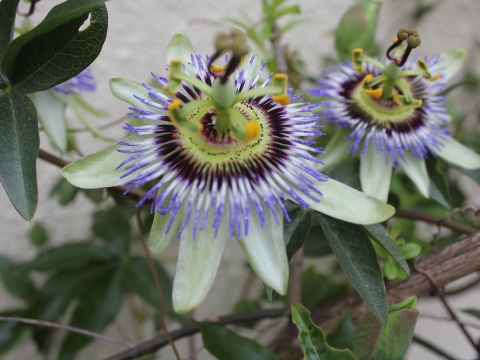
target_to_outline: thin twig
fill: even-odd
[[[448,317],[444,317],[427,314],[424,314],[420,313],[418,317],[428,319],[440,321],[450,322],[454,321],[452,318]],[[465,326],[473,328],[480,330],[480,325],[475,324],[468,322],[462,322],[464,321],[460,322]]]
[[[78,328],[66,325],[50,322],[40,320],[32,319],[17,317],[6,317],[0,316],[0,321],[18,322],[32,325],[41,326],[60,329],[85,335],[94,338],[117,344],[131,349],[135,347],[135,345],[131,343],[120,340],[101,334]]]
[[[160,302],[161,314],[160,320],[161,326],[169,343],[171,345],[177,359],[177,360],[181,360],[178,352],[174,342],[171,337],[165,322],[166,307],[165,306],[165,299],[158,275],[153,262],[151,258],[149,250],[146,243],[142,228],[142,224],[140,214],[138,211],[136,215],[138,229],[142,247],[145,253],[152,275],[154,279]]]
[[[271,310],[263,310],[251,312],[239,313],[210,319],[205,322],[217,325],[224,325],[241,323],[269,318],[281,317],[290,315],[290,310],[286,309],[273,309]],[[131,360],[147,354],[154,353],[168,344],[168,341],[164,335],[161,335],[153,339],[138,345],[133,349],[122,352],[112,356],[105,360]],[[170,334],[173,340],[177,340],[195,334],[201,330],[195,325],[189,325],[173,332]]]
[[[188,359],[193,360],[197,360],[196,354],[197,352],[196,347],[196,343],[195,338],[193,335],[188,337],[188,346],[190,355]],[[190,311],[188,315],[189,318],[194,318],[195,313],[195,309],[194,309]]]
[[[126,120],[130,117],[128,116],[121,117],[121,118],[108,123],[97,127],[99,128],[97,129],[102,130],[108,128]],[[86,128],[75,128],[69,129],[69,131],[74,132],[87,132],[91,130],[89,129],[85,127]]]
[[[451,317],[456,323],[467,339],[472,345],[476,352],[478,351],[477,346],[475,342],[463,324],[462,324],[449,304],[444,293],[443,288],[440,288],[429,272],[421,268],[418,264],[418,258],[416,258],[413,266],[416,271],[424,275],[428,279],[435,290],[435,295],[439,298],[442,303],[444,307]]]
[[[423,339],[417,335],[413,335],[413,341],[421,345],[435,353],[443,358],[450,360],[456,360],[456,358],[451,355],[448,354],[433,344]]]
[[[400,209],[396,209],[395,217],[405,218],[414,220],[418,220],[434,224],[438,226],[443,226],[462,233],[467,234],[471,234],[479,230],[475,228],[470,226],[455,222],[443,219],[443,218],[432,215],[427,214],[412,210]]]

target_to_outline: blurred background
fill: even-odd
[[[212,53],[215,34],[229,28],[225,18],[256,21],[261,15],[261,0],[236,1],[230,0],[176,1],[116,0],[107,2],[109,17],[109,30],[103,50],[92,66],[98,89],[93,93],[86,93],[82,96],[96,108],[106,112],[109,116],[94,119],[95,126],[101,127],[123,117],[128,107],[111,95],[108,83],[110,78],[121,77],[143,82],[150,82],[150,71],[165,75],[165,47],[175,33],[182,32],[189,37],[197,52],[203,55]],[[82,193],[65,206],[59,206],[57,197],[51,195],[52,188],[61,179],[60,168],[38,159],[39,205],[32,224],[22,220],[11,205],[4,191],[0,189],[0,254],[16,261],[29,261],[42,249],[88,238],[92,224],[92,211],[109,206],[109,201],[96,205]],[[480,40],[478,21],[480,14],[480,2],[476,0],[425,1],[421,0],[384,0],[381,5],[376,40],[385,49],[400,27],[416,27],[419,31],[423,43],[416,52],[429,55],[459,47],[465,48],[468,54],[466,66],[453,82],[472,76],[480,74]],[[334,56],[334,31],[346,9],[353,4],[353,0],[300,0],[302,24],[295,27],[280,40],[302,59],[310,76],[320,76],[329,58]],[[229,313],[238,299],[252,294],[261,293],[263,286],[260,280],[252,275],[246,264],[244,253],[234,240],[227,245],[213,289],[205,301],[194,313],[197,320]],[[454,323],[430,317],[448,317],[436,298],[422,298],[419,302],[420,317],[416,329],[416,333],[463,359],[473,359],[474,353]],[[135,343],[150,339],[155,333],[154,309],[133,295],[124,301],[116,321],[108,327],[106,334]],[[473,87],[464,87],[452,92],[456,111],[467,115],[464,121],[474,123],[479,121],[478,115],[480,92]],[[78,359],[101,359],[121,350],[119,346],[95,340],[78,353]],[[10,359],[45,359],[29,338],[1,358]],[[477,307],[480,302],[480,286],[451,297],[451,304],[457,309]],[[464,203],[480,206],[480,188],[478,184],[454,172],[468,200]],[[77,143],[81,152],[88,154],[108,144],[87,132],[77,132]],[[305,262],[319,273],[328,273],[336,261],[329,256],[320,258],[308,258]],[[158,257],[172,276],[175,270],[177,245],[174,241],[171,246]],[[0,310],[16,308],[22,305],[22,300],[12,295],[0,284]],[[37,5],[32,20],[36,25],[53,6],[61,2],[56,0],[42,0]],[[41,246],[33,245],[28,235],[39,222],[46,231],[48,241]],[[436,359],[437,357],[414,343],[407,355],[408,359]],[[117,124],[101,131],[110,138],[119,139],[124,136],[121,121]],[[416,227],[422,238],[430,240],[437,229],[423,224]],[[267,345],[276,331],[252,334],[257,339]],[[183,359],[189,356],[189,342],[181,339],[178,343]],[[59,154],[51,146],[46,137],[41,136],[41,148]],[[170,349],[165,348],[155,358],[173,358]],[[45,274],[33,273],[34,281],[39,284],[45,281]],[[204,349],[197,352],[197,359],[212,358]],[[460,313],[462,320],[474,322],[480,327],[479,320]],[[276,324],[276,329],[281,329],[276,320],[265,323],[265,327]],[[135,242],[132,251],[141,254],[141,247]],[[54,340],[59,343],[64,335],[60,331]],[[471,328],[473,336],[480,337],[480,331]],[[26,12],[30,5],[22,2],[21,9]],[[81,124],[72,120],[72,128],[80,128]],[[55,359],[55,351],[48,354],[47,359]],[[243,279],[251,279],[247,287],[242,283]],[[201,340],[196,338],[197,349],[201,346]],[[67,311],[64,320],[72,313]]]

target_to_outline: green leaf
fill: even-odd
[[[44,20],[35,28],[13,40],[6,52],[1,64],[1,72],[8,77],[12,86],[21,88],[24,93],[29,93],[46,90],[77,75],[93,62],[100,52],[106,37],[107,27],[107,11],[103,0],[68,0],[52,9]],[[79,29],[90,14],[90,26],[81,31]]]
[[[297,4],[289,6],[288,6],[281,9],[275,11],[274,17],[277,19],[278,19],[283,16],[289,14],[300,14],[300,6]]]
[[[240,300],[234,304],[234,306],[232,310],[232,314],[240,313],[258,311],[256,310],[261,310],[262,308],[260,301],[255,299],[242,299]],[[253,320],[255,321],[248,321],[241,323],[237,324],[237,326],[241,326],[247,328],[253,328],[259,321]]]
[[[37,120],[35,108],[30,99],[16,91],[9,91],[2,94],[0,90],[0,180],[10,200],[20,215],[28,221],[33,217],[37,206],[38,196],[36,173],[36,162],[39,146],[39,140]]]
[[[31,243],[35,245],[40,246],[44,244],[48,241],[48,236],[47,232],[45,228],[41,222],[35,222],[32,226],[28,233],[28,236]]]
[[[354,157],[355,158],[348,158],[333,166],[332,166],[328,172],[328,176],[355,189],[359,190],[361,189],[360,176],[360,162],[358,158]]]
[[[323,214],[317,213],[318,220],[324,231],[328,241],[345,273],[354,287],[365,301],[375,316],[384,324],[386,324],[388,314],[388,310],[386,300],[386,292],[383,280],[382,272],[378,262],[377,256],[370,240],[362,227],[329,217]]]
[[[8,291],[12,294],[26,301],[31,300],[34,296],[36,292],[33,282],[27,274],[23,272],[17,270],[16,264],[12,263],[7,257],[0,256],[0,278],[3,284]]]
[[[125,280],[132,289],[145,301],[157,309],[158,312],[161,312],[159,295],[148,263],[146,258],[141,257],[134,257],[129,260],[125,275]],[[154,261],[155,268],[160,282],[165,300],[165,305],[167,314],[176,319],[182,322],[186,322],[186,318],[177,314],[173,311],[172,298],[172,282],[167,272],[158,262]]]
[[[359,323],[354,332],[353,339],[353,351],[358,360],[370,360],[372,357],[383,330],[383,326],[381,322],[376,319],[372,314],[370,314]]]
[[[338,349],[353,349],[353,337],[355,326],[353,322],[352,313],[350,309],[348,309],[343,311],[339,318],[336,330],[331,334],[327,336],[327,343],[331,346]]]
[[[309,308],[319,307],[335,300],[344,295],[352,289],[344,282],[339,284],[333,281],[331,276],[329,276],[316,272],[312,266],[310,266],[302,273],[301,284],[301,297],[303,305]]]
[[[64,206],[73,201],[74,201],[79,190],[78,188],[72,185],[66,180],[62,177],[54,186],[51,191],[50,195],[52,196],[58,193],[59,197],[59,203]]]
[[[100,333],[109,325],[118,312],[122,302],[124,290],[123,291],[122,281],[124,274],[124,268],[119,268],[104,274],[96,279],[85,293],[80,298],[71,320],[70,325],[76,327]],[[77,351],[91,341],[93,338],[76,333],[69,332],[67,335],[61,347],[60,353],[58,357],[59,360],[68,360],[72,359]]]
[[[16,322],[2,321],[0,323],[0,355],[8,352],[12,349],[21,344],[30,332],[30,326]],[[25,317],[25,310],[13,310],[9,311],[1,312],[0,316],[9,317]]]
[[[102,202],[103,198],[103,194],[104,192],[102,188],[98,189],[83,189],[84,194],[91,200],[96,204],[98,204]]]
[[[377,23],[378,11],[380,6],[379,3],[371,1],[367,3],[352,5],[343,16],[335,32],[335,45],[339,58],[342,60],[350,58],[351,52],[354,48],[362,48],[370,52],[374,46],[374,40]]]
[[[436,201],[441,205],[446,207],[448,209],[452,209],[452,204],[451,197],[446,176],[443,168],[445,167],[441,162],[434,158],[430,158],[425,161],[427,169],[427,171],[431,181],[430,184],[430,197]]]
[[[312,226],[306,240],[305,247],[304,252],[305,250],[305,256],[310,257],[321,257],[329,255],[333,253],[331,248],[321,227],[322,226]]]
[[[401,251],[405,258],[408,259],[412,259],[420,255],[421,251],[421,246],[418,244],[411,242],[410,242],[401,247]]]
[[[15,20],[16,11],[19,1],[20,0],[2,0],[0,3],[0,59],[2,59],[8,46],[12,39],[14,34]]]
[[[419,311],[416,309],[408,309],[408,308],[389,313],[388,322],[379,339],[372,360],[402,360],[411,343]]]
[[[394,240],[391,239],[387,231],[382,225],[378,224],[371,225],[367,225],[363,226],[364,229],[369,236],[388,253],[403,270],[408,274],[410,274],[409,267],[405,260],[404,256],[396,244]]]
[[[196,325],[200,328],[202,336],[203,344],[208,351],[210,353],[216,358],[222,360],[243,360],[247,359],[252,360],[274,360],[278,358],[267,348],[254,341],[238,335],[232,331],[224,327],[216,325],[212,325],[207,323],[195,322]]]
[[[356,360],[355,357],[350,350],[339,350],[332,348],[327,344],[324,333],[311,320],[309,311],[300,304],[292,304],[292,320],[297,325],[299,332],[299,341],[305,356],[305,360]]]
[[[462,311],[478,318],[480,318],[480,310],[478,309],[468,308],[470,309],[466,309],[462,310]]]
[[[99,247],[89,243],[79,242],[81,243],[72,243],[49,249],[39,254],[37,257],[30,261],[16,266],[16,270],[26,272],[34,270],[44,272],[65,270],[79,268],[83,267],[93,259],[107,259],[112,257],[112,254],[105,248]]]
[[[128,251],[129,242],[131,237],[131,231],[129,222],[123,215],[121,211],[117,206],[106,210],[95,212],[94,217],[94,222],[92,226],[92,232],[97,236],[103,239],[109,243],[110,250],[114,253],[118,255],[126,254]]]

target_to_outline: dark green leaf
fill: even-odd
[[[120,268],[98,277],[91,285],[89,290],[85,292],[79,300],[78,304],[73,314],[70,325],[95,332],[101,333],[114,318],[118,312],[122,302],[123,296],[123,290],[122,281],[124,274],[124,269]],[[72,359],[77,351],[91,341],[93,338],[76,333],[69,332],[60,349],[59,360],[68,360]]]
[[[305,245],[305,256],[310,257],[321,257],[333,254],[332,250],[321,227],[322,226],[312,226],[306,240]]]
[[[104,260],[112,257],[112,253],[105,248],[99,247],[89,243],[85,243],[76,243],[68,244],[50,249],[39,254],[36,258],[29,262],[16,266],[16,270],[25,272],[34,270],[43,272],[50,271],[59,271],[69,269],[81,268],[94,259],[102,259]]]
[[[373,360],[402,360],[411,343],[418,315],[418,309],[403,309],[397,311],[391,312],[388,317],[388,322],[379,339],[373,356]]]
[[[62,177],[54,186],[51,191],[50,195],[52,196],[58,193],[59,197],[59,203],[64,206],[71,202],[75,199],[77,194],[80,189],[70,184],[66,179]]]
[[[48,241],[48,235],[45,228],[44,227],[41,222],[37,222],[32,225],[32,226],[28,234],[29,239],[31,243],[35,245],[40,246],[44,244]]]
[[[36,162],[39,146],[39,140],[37,120],[35,108],[30,99],[16,91],[3,92],[0,89],[0,180],[11,202],[22,217],[28,221],[33,217],[37,206],[38,196],[36,173]]]
[[[19,0],[2,0],[0,3],[0,59],[2,59],[9,44],[13,38],[15,21],[16,10],[19,2]]]
[[[3,74],[8,77],[12,86],[20,88],[25,93],[29,93],[46,90],[73,77],[90,65],[100,52],[106,37],[107,27],[107,11],[103,0],[68,0],[52,9],[44,20],[35,28],[12,41],[5,54],[1,67]],[[79,29],[91,13],[90,26],[80,32]]]
[[[316,272],[314,268],[310,266],[302,273],[301,286],[302,291],[301,295],[302,303],[305,307],[312,308],[319,307],[333,301],[346,294],[350,289],[346,284],[342,283],[339,284],[333,281],[331,276],[324,275]]]
[[[451,209],[452,203],[449,189],[447,180],[444,172],[442,168],[443,164],[439,160],[432,158],[428,158],[426,162],[427,171],[430,179],[430,196],[441,205],[446,207],[447,209]]]
[[[117,207],[114,207],[104,211],[99,211],[94,214],[94,222],[92,226],[92,232],[97,236],[107,241],[113,252],[120,254],[125,254],[128,250],[129,241],[131,237],[130,225],[128,221],[123,215],[121,210]]]
[[[370,313],[366,318],[361,321],[356,328],[354,332],[353,339],[353,351],[358,360],[370,360],[372,357],[374,352],[383,330],[383,325]]]
[[[349,158],[333,166],[328,172],[328,176],[349,186],[359,190],[361,189],[360,178],[359,176],[360,172],[360,163],[358,158]]]
[[[386,293],[381,269],[373,245],[361,226],[338,220],[317,212],[317,217],[324,231],[328,241],[345,273],[352,284],[365,301],[375,316],[384,324],[386,324],[388,314],[388,310],[386,300]]]
[[[337,327],[334,333],[327,336],[327,343],[331,346],[338,349],[353,349],[353,336],[355,328],[353,321],[352,314],[351,310],[348,309],[343,311],[339,318]]]
[[[30,331],[30,326],[16,322],[2,321],[0,323],[0,354],[3,354],[9,351],[21,343],[23,339],[27,336]],[[25,310],[13,310],[11,311],[1,312],[0,316],[9,317],[25,317]],[[3,357],[6,359],[9,357]]]
[[[238,313],[250,312],[263,309],[262,308],[259,300],[249,299],[244,299],[237,301],[234,306],[232,312],[233,314]],[[259,322],[257,321],[246,321],[248,322],[241,323],[236,326],[240,326],[248,328],[253,328]]]
[[[247,359],[252,360],[273,360],[278,358],[270,350],[254,341],[238,335],[232,331],[224,327],[206,323],[196,322],[196,325],[201,329],[203,343],[205,347],[212,355],[221,360],[243,360]]]
[[[480,310],[478,309],[463,309],[465,310],[461,310],[464,312],[474,316],[478,318],[480,318]]]
[[[457,166],[450,164],[451,167],[465,174],[475,181],[479,184],[480,184],[480,169],[471,170],[465,169],[459,166]]]
[[[133,257],[130,261],[126,270],[125,280],[130,287],[145,301],[157,309],[158,312],[161,312],[159,295],[155,285],[154,279],[149,266],[147,259],[140,257]],[[165,305],[167,314],[181,322],[186,322],[186,317],[176,314],[173,309],[172,300],[172,289],[173,287],[171,279],[165,269],[158,263],[154,261],[155,268],[160,282],[165,300]]]
[[[364,225],[363,227],[367,234],[379,245],[384,249],[407,274],[410,274],[410,270],[408,265],[405,260],[404,256],[394,241],[391,239],[386,230],[382,225],[378,224],[374,224],[372,225]]]
[[[327,344],[325,336],[321,329],[316,326],[311,320],[309,311],[300,304],[292,304],[292,320],[297,325],[299,332],[299,341],[305,356],[305,360],[356,360],[355,357],[350,350],[338,350],[331,347]]]
[[[264,284],[266,294],[267,298],[270,302],[273,302],[277,294],[273,289],[268,286]]]
[[[83,189],[83,191],[87,197],[95,203],[98,204],[103,200],[103,195],[104,189],[102,188],[98,188],[100,189]]]
[[[278,19],[283,16],[289,14],[300,14],[300,6],[296,4],[297,5],[293,5],[286,7],[285,7],[276,11],[274,15],[276,19]]]
[[[27,301],[31,300],[34,296],[36,292],[34,285],[28,274],[15,270],[15,266],[7,257],[0,256],[0,278],[3,284],[8,291],[12,294],[22,299]]]

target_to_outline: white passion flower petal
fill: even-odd
[[[381,201],[377,198],[356,190],[342,183],[329,178],[326,182],[322,182],[318,187],[321,191],[323,195],[320,202],[317,202],[308,198],[304,199],[312,209],[338,219],[355,224],[368,225],[385,221],[395,213],[395,209],[391,206]]]
[[[62,152],[65,152],[67,148],[67,131],[65,123],[65,112],[66,104],[58,98],[53,90],[47,90],[45,91],[38,92],[33,95],[32,100],[36,108],[39,120],[43,128],[54,146]]]
[[[181,235],[179,252],[176,271],[173,286],[173,292],[172,296],[174,311],[180,314],[186,313],[195,308],[205,299],[213,283],[222,255],[225,245],[229,238],[228,231],[229,228],[228,223],[221,224],[218,235],[215,239],[215,228],[210,225],[212,221],[207,221],[207,226],[205,230],[197,232],[197,238],[193,241],[193,221],[190,221],[185,230]],[[208,220],[212,220],[212,215]]]
[[[131,105],[135,108],[143,110],[151,110],[150,106],[137,99],[133,94],[137,96],[146,99],[150,99],[149,92],[143,85],[137,82],[130,80],[122,78],[114,78],[110,79],[109,83],[112,94],[119,99]]]
[[[391,179],[393,166],[390,161],[386,165],[383,153],[377,153],[375,147],[372,143],[371,146],[368,146],[367,151],[360,158],[360,179],[363,192],[367,194],[375,197],[385,202],[387,202]]]
[[[443,68],[442,73],[443,78],[447,81],[452,77],[458,73],[463,66],[465,62],[466,58],[466,51],[460,48],[458,49],[454,49],[444,52],[439,55],[442,61],[438,64]],[[432,69],[433,72],[436,69]]]
[[[179,227],[184,219],[182,215],[182,211],[176,215],[174,220],[172,224],[170,225],[171,214],[162,215],[155,211],[153,224],[150,232],[149,243],[149,247],[152,252],[156,254],[160,253],[166,249],[175,235],[176,235]],[[165,232],[169,228],[168,234]]]
[[[444,140],[442,146],[439,148],[432,148],[432,151],[438,156],[444,160],[450,163],[469,170],[476,169],[480,168],[480,155],[468,148],[463,145],[454,139],[450,137],[448,139]]]
[[[132,153],[123,153],[116,150],[121,149],[125,149],[125,146],[113,143],[102,149],[79,159],[66,166],[62,170],[62,176],[73,185],[80,188],[88,189],[119,186],[136,177],[136,173],[131,174],[123,178],[120,177],[126,172],[123,170],[117,170],[119,164],[132,157]],[[122,141],[130,143],[134,143],[145,140],[154,136],[136,135],[125,137]]]
[[[281,224],[276,223],[272,216],[265,217],[265,222],[262,229],[259,218],[256,213],[250,213],[249,220],[249,228],[248,235],[242,237],[239,242],[243,249],[251,266],[255,272],[264,282],[264,283],[272,288],[281,295],[286,294],[288,285],[289,268],[283,234],[283,214],[278,215]]]
[[[191,62],[191,54],[196,54],[196,53],[189,39],[183,34],[179,33],[174,35],[168,44],[166,50],[166,59],[168,65],[173,60],[180,60],[186,67],[188,63]]]
[[[406,163],[402,164],[402,167],[405,173],[416,186],[420,192],[424,197],[429,198],[430,194],[430,181],[425,162],[424,160],[418,160],[413,157],[410,152],[404,152]]]

